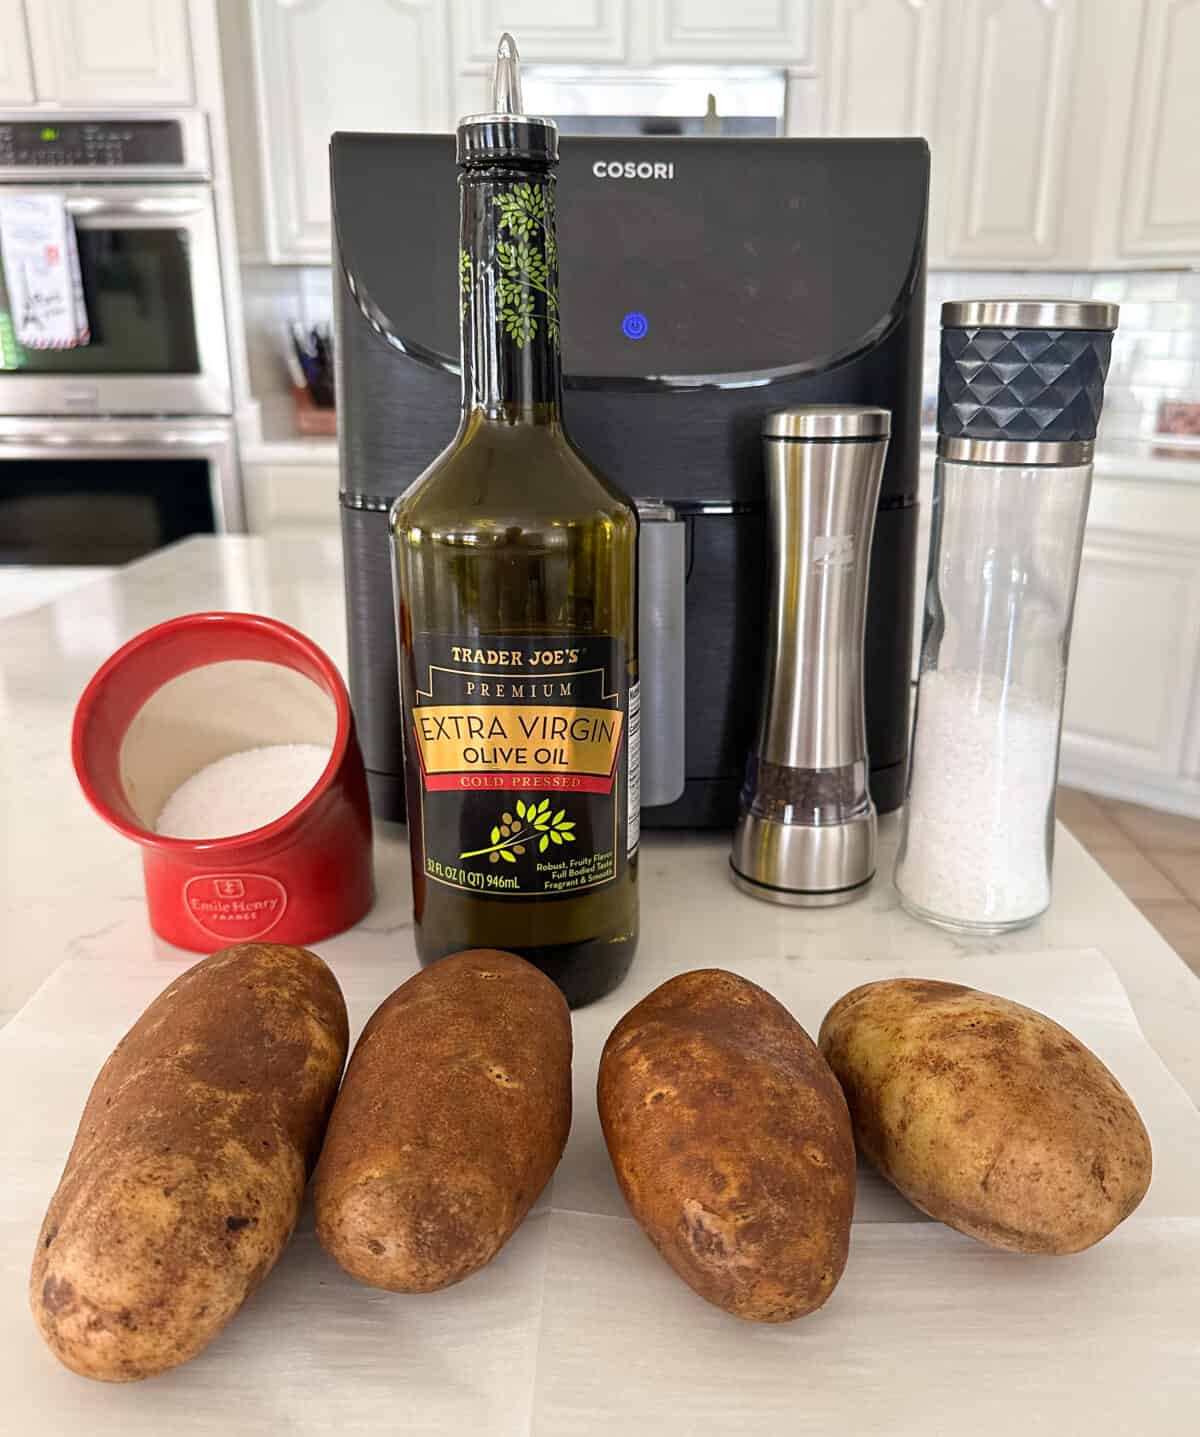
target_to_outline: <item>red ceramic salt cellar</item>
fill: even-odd
[[[365,773],[345,684],[328,655],[302,633],[276,620],[251,614],[209,612],[173,618],[138,635],[110,657],[89,682],[76,708],[72,739],[73,764],[85,795],[103,819],[141,846],[150,923],[157,934],[175,945],[205,954],[232,942],[259,939],[307,945],[350,927],[368,912],[374,899],[371,822]],[[259,745],[317,741],[331,746],[331,757],[316,783],[292,808],[268,825],[230,837],[183,839],[160,836],[152,827],[168,796],[192,773],[229,753]]]

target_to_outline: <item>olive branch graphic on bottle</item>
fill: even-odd
[[[515,813],[504,811],[499,823],[491,829],[489,846],[459,854],[460,860],[487,855],[492,864],[501,860],[515,864],[518,857],[524,854],[526,845],[536,839],[539,853],[545,853],[551,844],[560,845],[575,841],[575,823],[566,819],[564,808],[550,814],[550,800],[546,798],[539,803],[526,803],[521,799],[516,800]]]
[[[461,317],[465,320],[468,316],[470,291],[473,281],[473,269],[471,256],[466,249],[460,247],[459,285],[461,306]]]
[[[557,245],[553,209],[547,206],[545,187],[522,182],[495,196],[492,202],[501,210],[497,230],[508,233],[509,239],[498,241],[495,252],[500,274],[497,284],[500,323],[519,349],[538,333],[538,314],[535,307],[535,293],[544,295],[546,303],[545,319],[547,334],[555,350],[559,344]]]

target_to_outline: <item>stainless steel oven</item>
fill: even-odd
[[[0,349],[0,415],[227,415],[233,410],[206,126],[201,112],[183,111],[120,117],[0,113],[0,197],[52,190],[61,193],[75,227],[91,340],[73,349],[24,349],[11,337]],[[0,316],[9,308],[0,265]]]
[[[77,349],[18,350],[15,364],[0,370],[0,412],[7,414],[59,413],[144,414],[229,414],[232,404],[211,193],[204,186],[79,186],[67,193],[66,207],[75,224],[92,341]]]
[[[117,564],[193,533],[245,528],[233,424],[231,385],[206,120],[200,111],[106,114],[0,112],[0,202],[12,195],[59,193],[74,227],[90,339],[74,348],[22,347],[0,262],[0,565]]]
[[[122,419],[26,418],[0,418],[0,565],[112,565],[125,563],[191,534],[245,529],[232,420],[224,418]]]

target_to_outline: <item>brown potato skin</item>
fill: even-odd
[[[866,984],[841,997],[824,1017],[819,1046],[844,1087],[860,1152],[919,1209],[941,1222],[993,1246],[1016,1252],[1061,1255],[1083,1251],[1107,1235],[1139,1205],[1151,1181],[1151,1144],[1135,1106],[1112,1074],[1090,1050],[1050,1018],[1016,1003],[960,985],[929,980],[897,979]]]
[[[348,1048],[347,1013],[339,985],[322,960],[304,949],[249,942],[224,949],[188,969],[149,1006],[107,1060],[91,1090],[70,1155],[39,1235],[30,1281],[31,1310],[44,1339],[65,1365],[83,1376],[111,1382],[132,1381],[162,1372],[194,1357],[221,1331],[275,1264],[296,1223],[308,1174],[315,1162]]]
[[[845,1267],[855,1195],[855,1157],[848,1111],[840,1088],[809,1036],[784,1007],[756,984],[721,969],[705,969],[679,975],[657,988],[625,1015],[608,1038],[599,1066],[598,1103],[602,1128],[619,1184],[637,1221],[672,1268],[700,1297],[750,1322],[785,1322],[813,1312],[829,1298]]]
[[[534,966],[510,953],[479,949],[448,956],[411,978],[388,997],[369,1020],[354,1050],[330,1124],[314,1182],[317,1239],[345,1271],[363,1283],[397,1292],[431,1292],[460,1281],[487,1264],[516,1230],[552,1175],[561,1157],[570,1130],[572,1037],[569,1010],[558,988]]]

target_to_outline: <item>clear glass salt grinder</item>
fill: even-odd
[[[1092,456],[1118,307],[1093,301],[996,300],[947,303],[943,306],[936,462],[923,634],[904,814],[894,881],[907,911],[943,927],[987,935],[1026,925],[1050,903],[1058,752],[1072,616],[1092,475]]]

